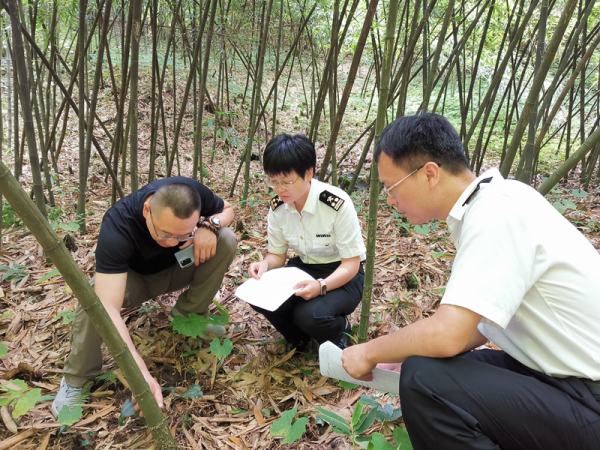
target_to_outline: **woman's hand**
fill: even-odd
[[[251,263],[248,269],[248,273],[250,277],[256,279],[256,280],[260,280],[261,276],[269,269],[269,265],[267,260],[263,260],[263,261]]]
[[[321,285],[319,281],[315,280],[307,280],[297,283],[292,289],[300,289],[293,295],[299,296],[308,301],[320,295],[321,291]]]

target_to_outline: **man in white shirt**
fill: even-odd
[[[401,364],[400,396],[407,430],[415,449],[600,449],[600,255],[587,239],[532,188],[516,181],[504,180],[495,168],[477,178],[470,170],[458,134],[446,119],[436,114],[423,113],[393,121],[381,134],[374,151],[381,179],[388,194],[388,203],[415,224],[425,223],[433,219],[446,220],[457,249],[451,277],[440,306],[433,315],[403,328],[397,332],[345,350],[342,359],[346,370],[357,379],[371,379],[370,371],[379,363]],[[503,350],[472,350],[491,340]]]

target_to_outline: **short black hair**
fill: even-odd
[[[378,162],[382,152],[391,158],[395,164],[401,167],[407,172],[411,172],[430,161],[436,162],[450,173],[457,175],[470,168],[470,164],[465,155],[461,140],[455,129],[445,117],[434,113],[421,112],[415,115],[402,117],[392,122],[384,129],[376,143],[374,155],[375,161]]]
[[[267,145],[263,155],[263,168],[265,173],[269,176],[286,175],[294,171],[299,175],[304,177],[307,171],[312,168],[314,173],[316,169],[316,153],[314,145],[311,140],[304,135],[298,134],[294,135],[286,134],[281,134],[271,139]]]
[[[151,200],[151,206],[158,217],[166,207],[170,208],[175,216],[180,219],[188,219],[196,212],[200,213],[201,205],[201,201],[200,196],[196,189],[185,183],[174,182],[163,185],[155,192]]]

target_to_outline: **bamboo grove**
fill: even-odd
[[[300,2],[209,0],[203,2],[165,1],[34,2],[2,0],[2,107],[0,140],[17,178],[28,161],[31,170],[33,199],[45,215],[44,199],[53,204],[52,186],[60,181],[59,163],[66,136],[76,130],[79,145],[79,192],[85,192],[92,153],[99,156],[113,187],[113,201],[139,187],[141,170],[147,172],[149,180],[181,173],[181,159],[192,157],[192,176],[203,180],[203,163],[227,146],[240,147],[237,176],[232,180],[230,195],[234,196],[239,180],[241,200],[246,200],[252,178],[250,161],[272,135],[289,129],[279,124],[286,111],[300,108],[303,132],[326,148],[319,175],[352,191],[374,142],[376,109],[382,76],[383,30],[389,18],[396,18],[386,121],[423,109],[448,115],[460,131],[470,163],[478,173],[488,156],[499,158],[502,173],[531,184],[539,170],[539,157],[549,152],[580,166],[582,182],[591,183],[599,160],[600,146],[594,133],[600,122],[600,9],[593,0],[468,1],[417,0],[400,3],[396,12],[393,3],[360,0]],[[368,102],[365,117],[347,133],[348,104],[358,97]],[[140,147],[138,130],[144,125],[152,131],[148,145]],[[85,232],[85,196],[79,196],[80,231]],[[112,118],[98,117],[98,106],[111,108]],[[139,102],[150,103],[150,115],[139,114]],[[191,154],[181,154],[183,140],[193,142]],[[358,155],[357,167],[347,170],[349,154]],[[244,86],[232,86],[234,74]],[[152,87],[140,91],[140,80]],[[587,151],[576,152],[584,143]]]

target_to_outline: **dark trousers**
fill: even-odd
[[[299,343],[306,334],[320,343],[324,342],[338,335],[344,331],[346,322],[345,317],[354,311],[362,299],[364,280],[364,271],[361,263],[358,273],[346,284],[321,296],[316,297],[308,301],[298,296],[292,296],[275,311],[268,311],[252,305],[254,310],[264,315],[275,328],[283,335],[287,342],[294,343]],[[296,257],[289,260],[287,267],[296,267],[306,272],[316,279],[327,277],[337,269],[342,262],[323,264],[304,264],[300,258]]]
[[[409,435],[415,450],[467,450],[472,449],[535,450],[600,449],[600,396],[594,396],[580,378],[554,378],[528,368],[502,351],[478,350],[451,358],[439,359],[415,356],[408,358],[402,366],[400,386],[400,393],[404,418]]]

